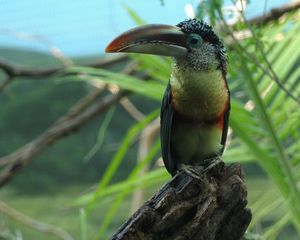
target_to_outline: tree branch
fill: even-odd
[[[0,164],[4,164],[6,165],[0,174],[0,187],[6,184],[13,176],[15,174],[26,166],[27,163],[35,156],[49,146],[55,141],[77,130],[87,122],[105,111],[112,105],[118,102],[121,98],[129,93],[128,91],[121,91],[114,95],[108,95],[98,102],[79,114],[74,116],[70,118],[68,113],[51,126],[51,127],[33,141],[25,145],[11,154],[7,156],[0,158]]]
[[[107,96],[97,103],[91,106],[90,106],[101,94],[105,90],[105,85],[102,87],[89,93],[69,109],[69,110],[64,116],[59,119],[47,130],[34,140],[13,152],[9,155],[0,158],[0,165],[4,166],[2,172],[0,172],[0,187],[6,184],[16,173],[22,169],[37,155],[56,141],[65,136],[71,133],[73,133],[90,120],[107,110],[112,105],[118,102],[124,97],[128,95],[129,91],[122,91],[122,90]],[[136,65],[135,61],[130,61],[124,68],[122,72],[125,74],[132,74]]]
[[[40,78],[42,77],[51,75],[64,68],[53,68],[44,70],[30,69],[24,68],[7,62],[2,60],[0,60],[0,69],[1,69],[9,76],[13,78],[16,77],[29,77],[34,78],[38,77]]]
[[[12,64],[2,59],[0,59],[0,69],[2,69],[8,76],[13,77],[25,77],[40,78],[54,74],[65,69],[67,67],[60,67],[52,68],[41,70],[33,69]],[[129,58],[126,56],[119,56],[121,57],[116,57],[102,60],[100,62],[83,65],[82,66],[90,67],[99,68],[111,65],[125,60]]]
[[[262,25],[267,23],[278,19],[286,13],[293,11],[294,11],[300,8],[300,1],[294,1],[279,7],[271,9],[270,11],[265,14],[248,20],[248,23],[252,25]]]
[[[33,80],[51,76],[67,68],[65,67],[60,67],[52,68],[41,70],[27,68],[13,64],[10,63],[2,59],[0,59],[0,69],[6,74],[6,78],[0,85],[0,92],[4,90],[6,86],[12,82],[16,77],[29,77]],[[124,61],[128,59],[127,55],[123,56],[105,59],[99,62],[87,64],[82,66],[100,68],[104,67]],[[23,79],[21,78],[17,78],[18,79]]]
[[[13,81],[13,78],[9,76],[5,76],[7,77],[1,82],[0,87],[0,92],[4,90],[3,89]]]
[[[247,192],[246,187],[243,181],[243,175],[240,165],[235,164],[225,167],[223,162],[206,172],[201,169],[197,169],[200,179],[193,178],[183,171],[179,173],[157,193],[130,217],[128,221],[122,225],[112,238],[112,240],[184,240],[196,239],[199,240],[241,240],[251,220],[251,214],[250,210],[246,208],[247,202]]]

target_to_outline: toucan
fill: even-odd
[[[150,54],[173,57],[174,61],[171,68],[171,75],[162,100],[160,119],[161,117],[161,153],[167,171],[173,176],[180,170],[185,170],[193,176],[195,175],[195,169],[199,166],[208,166],[222,155],[225,147],[227,135],[230,107],[230,94],[226,78],[228,60],[224,45],[211,26],[205,22],[194,19],[187,19],[174,26],[161,24],[152,24],[136,27],[116,37],[106,48],[106,52],[121,52]]]

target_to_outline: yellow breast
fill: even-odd
[[[175,110],[179,113],[189,118],[206,119],[214,119],[220,116],[224,111],[227,105],[229,94],[226,82],[220,70],[215,70],[206,72],[202,72],[191,70],[182,71],[176,68],[174,68],[172,72],[170,81],[172,92],[172,103]]]

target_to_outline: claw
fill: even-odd
[[[195,165],[197,166],[192,165],[188,165],[182,164],[180,168],[181,171],[183,171],[193,178],[200,179],[202,174],[207,172],[222,162],[222,159],[218,156],[219,157],[215,157],[206,159],[205,160],[203,165]]]
[[[205,162],[209,162],[209,166],[208,164],[206,168],[204,168],[204,172],[206,172],[213,168],[217,165],[222,162],[222,159],[218,156],[219,157],[209,158],[211,159],[206,159]]]
[[[201,171],[197,171],[197,168],[201,166],[194,167],[196,166],[186,165],[182,165],[180,169],[182,171],[183,171],[193,178],[200,179],[201,179],[200,172]],[[202,166],[201,169],[203,169]]]

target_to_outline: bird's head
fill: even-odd
[[[113,40],[106,48],[106,52],[125,52],[150,54],[174,57],[176,65],[182,67],[187,70],[190,69],[201,71],[206,71],[219,69],[224,73],[226,73],[227,60],[225,47],[216,34],[211,26],[202,21],[199,21],[195,19],[190,19],[182,22],[175,26],[155,24],[146,25],[132,29],[122,34]]]

